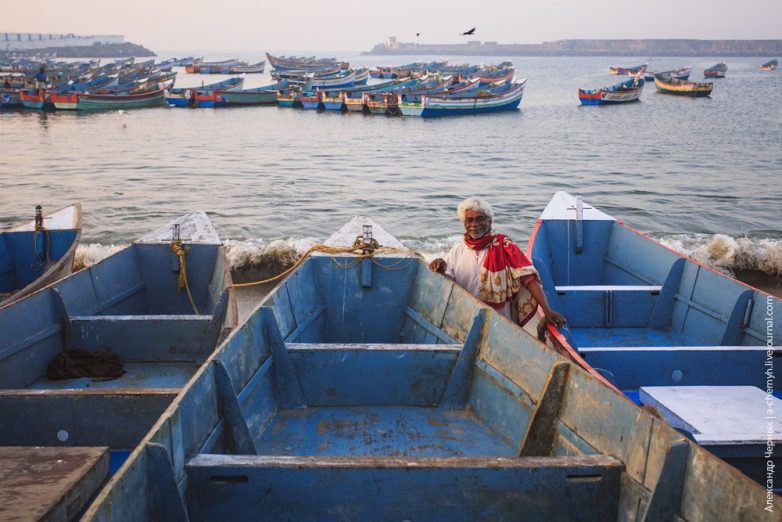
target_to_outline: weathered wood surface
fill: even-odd
[[[40,521],[54,522],[74,520],[107,478],[109,469],[109,449],[104,447],[0,447],[0,520],[9,522]]]

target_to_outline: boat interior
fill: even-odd
[[[563,332],[569,343],[594,367],[604,370],[610,379],[622,390],[635,390],[640,385],[666,385],[741,384],[765,387],[765,375],[760,370],[766,357],[766,295],[676,254],[614,219],[541,219],[533,241],[531,257],[539,272],[549,304],[567,317],[567,327]],[[731,372],[715,371],[726,364],[730,364]]]
[[[76,229],[54,230],[44,232],[28,231],[14,231],[0,232],[0,296],[11,293],[32,283],[42,275],[52,264],[66,255],[80,231]]]
[[[740,474],[687,441],[667,426],[524,332],[412,256],[336,257],[313,255],[278,286],[238,329],[227,338],[172,404],[86,513],[85,520],[219,520],[229,511],[233,520],[281,519],[312,520],[517,519],[522,512],[527,520],[650,520],[717,516],[727,505],[740,511],[754,508],[766,491],[748,481],[714,483],[708,477]]]
[[[196,311],[185,292],[178,289],[181,264],[168,243],[135,243],[98,263],[39,291],[14,305],[0,309],[0,330],[7,334],[0,342],[0,416],[4,423],[0,436],[0,446],[108,446],[126,455],[137,444],[183,386],[212,352],[217,344],[229,307],[226,285],[231,282],[220,244],[186,244],[186,271]],[[84,377],[53,381],[47,377],[47,366],[65,350],[112,353],[120,359],[125,371],[121,377],[110,380]]]

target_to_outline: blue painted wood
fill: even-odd
[[[240,407],[231,378],[222,362],[214,361],[216,387],[220,395],[220,399],[222,416],[225,422],[225,433],[229,436],[228,449],[233,452],[251,455],[257,454],[257,450]]]
[[[665,459],[657,485],[653,492],[646,510],[641,520],[655,521],[662,520],[673,520],[675,516],[681,516],[680,512],[682,504],[687,465],[690,453],[690,444],[682,439],[674,443],[667,449]]]
[[[421,327],[421,333],[429,333],[436,341],[430,341],[432,345],[438,342],[449,344],[459,344],[458,340],[452,337],[430,323],[420,314],[411,308],[406,308],[406,314],[416,325]],[[422,341],[426,341],[430,339],[424,336]]]
[[[262,322],[262,330],[268,343],[273,360],[275,399],[281,408],[301,408],[306,406],[305,398],[297,374],[288,354],[274,315],[271,309],[264,307],[259,309]]]
[[[684,258],[678,258],[673,263],[663,285],[659,296],[654,305],[649,318],[649,328],[663,328],[671,325],[673,310],[675,302],[676,292],[680,285],[685,263]]]
[[[372,284],[372,264],[373,264],[371,259],[365,259],[362,261],[361,272],[361,284],[362,288],[371,288]]]
[[[765,388],[766,376],[757,369],[762,368],[766,357],[766,350],[759,347],[755,349],[724,349],[704,347],[663,347],[629,348],[616,347],[598,348],[583,348],[580,353],[593,368],[610,371],[615,377],[615,383],[618,388],[629,391],[637,390],[642,386],[671,386],[678,385],[687,386],[710,385],[751,385]]]
[[[348,345],[334,345],[288,344],[287,355],[292,363],[304,394],[306,405],[311,406],[383,405],[409,406],[413,405],[428,406],[436,405],[442,396],[450,373],[458,356],[461,345],[383,345],[382,349],[377,345],[354,344]]]
[[[609,457],[578,457],[540,460],[536,459],[432,459],[413,465],[406,459],[377,459],[361,461],[270,457],[241,457],[202,455],[188,463],[188,482],[193,493],[187,497],[192,520],[216,520],[224,516],[226,510],[218,506],[231,506],[231,516],[236,522],[263,519],[278,520],[451,520],[455,521],[494,520],[516,520],[522,514],[525,521],[575,520],[610,520],[616,515],[621,465]]]
[[[147,454],[147,463],[149,470],[151,493],[151,500],[156,506],[152,520],[179,522],[190,522],[184,500],[181,496],[177,485],[168,449],[162,445],[154,443],[147,443],[145,447]]]
[[[204,356],[204,342],[213,348],[216,340],[213,330],[210,340],[207,335],[213,316],[163,315],[149,316],[70,316],[67,338],[68,347],[96,351],[110,350],[123,360],[132,361],[178,360],[183,361],[195,361]]]
[[[488,311],[482,308],[476,314],[466,340],[448,379],[447,386],[440,402],[440,407],[451,409],[463,409],[467,406],[474,368],[475,361],[485,338],[488,324]]]
[[[523,438],[519,454],[523,456],[544,456],[551,455],[554,444],[554,439],[556,432],[555,423],[560,413],[570,368],[569,363],[559,362],[552,366],[551,370],[534,413]]]
[[[99,390],[94,392],[82,390],[13,390],[0,393],[0,418],[4,424],[0,434],[0,445],[10,446],[23,445],[57,446],[64,445],[92,446],[105,445],[120,449],[131,449],[135,447],[179,391],[174,389],[140,390]],[[67,432],[67,440],[61,441],[58,437],[59,432]]]
[[[733,346],[740,344],[743,337],[742,326],[744,322],[748,304],[754,295],[754,290],[746,290],[740,294],[736,300],[732,311],[727,320],[721,340],[719,344]]]
[[[36,233],[32,231],[13,231],[0,232],[3,242],[0,257],[0,293],[10,293],[23,288],[42,276],[47,268],[65,255],[78,236],[78,230],[49,230],[46,234]],[[48,252],[49,265],[43,252]]]

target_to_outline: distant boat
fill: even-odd
[[[421,96],[419,102],[404,102],[399,103],[399,109],[404,116],[419,116],[425,118],[459,115],[469,115],[505,111],[516,110],[521,102],[525,86],[526,78],[520,82],[496,87],[501,92],[482,91],[472,96],[467,96],[456,94],[426,94]]]
[[[766,71],[772,71],[776,69],[778,65],[778,61],[777,59],[773,59],[761,65],[761,70]]]
[[[172,88],[167,90],[165,96],[166,102],[176,107],[201,106],[206,105],[196,105],[200,100],[196,100],[195,93],[199,93],[203,103],[209,105],[210,101],[205,98],[215,98],[208,95],[214,91],[232,91],[241,89],[244,83],[244,78],[237,77],[210,84],[186,88]]]
[[[629,67],[624,67],[620,66],[614,67],[610,67],[609,70],[610,74],[615,75],[625,75],[632,76],[636,75],[641,74],[646,70],[648,64],[645,63],[640,65]]]
[[[241,90],[225,91],[221,91],[220,94],[226,106],[244,106],[273,104],[277,104],[277,94],[288,86],[288,82],[284,80],[280,82],[255,88]]]
[[[313,57],[292,57],[276,56],[266,53],[270,65],[276,70],[311,70],[320,69],[342,65],[333,58],[317,59]]]
[[[590,90],[579,89],[578,94],[581,104],[586,105],[596,105],[622,103],[638,101],[642,92],[645,81],[643,78],[635,77],[605,88]]]
[[[661,93],[693,97],[705,97],[710,96],[713,88],[713,83],[709,82],[704,83],[700,82],[691,82],[674,78],[668,73],[659,73],[655,75],[655,84],[657,88]]]
[[[81,205],[77,203],[43,216],[40,208],[36,208],[36,216],[35,220],[0,231],[0,309],[37,290],[70,274],[72,270],[74,256],[81,234]]]
[[[705,69],[703,73],[704,78],[724,78],[727,71],[727,66],[725,62],[720,62],[710,67]]]
[[[160,106],[165,106],[165,89],[159,89],[133,94],[98,94],[78,93],[52,94],[51,99],[56,109],[66,109],[82,111],[132,109]]]

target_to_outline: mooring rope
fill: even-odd
[[[186,254],[189,253],[189,248],[183,245],[182,240],[176,240],[171,242],[171,249],[177,256],[179,264],[179,273],[177,285],[178,287],[178,291],[186,290],[189,299],[195,314],[200,316],[200,314],[192,296],[187,279],[186,262]]]

